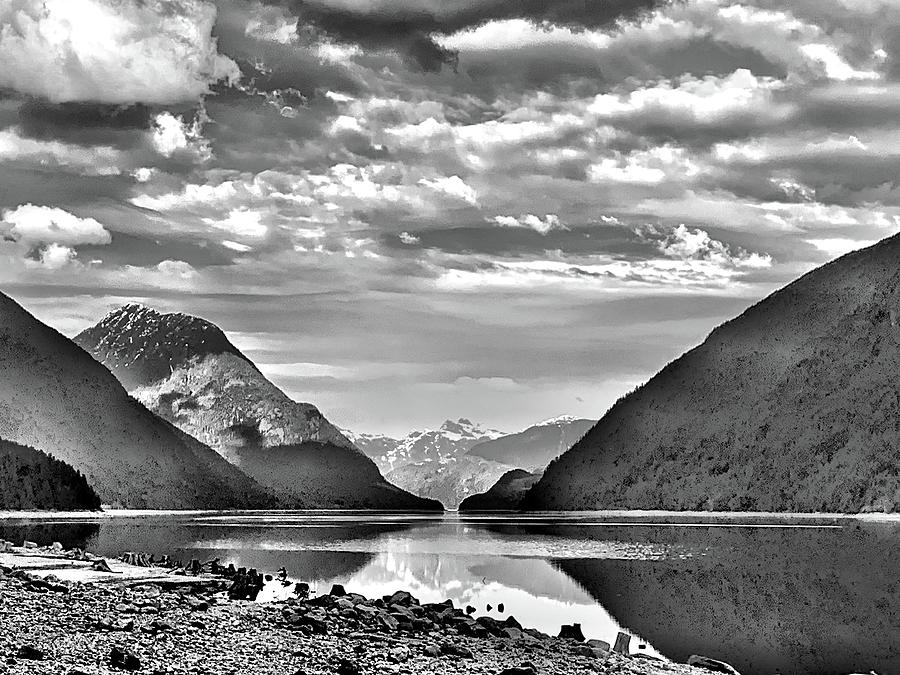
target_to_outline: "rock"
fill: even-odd
[[[397,630],[399,626],[399,621],[395,618],[385,613],[379,613],[376,618],[376,623],[378,627],[392,632]]]
[[[516,640],[520,640],[523,636],[522,631],[516,628],[510,627],[505,627],[501,629],[501,636],[509,639]]]
[[[578,644],[572,649],[572,653],[576,655],[588,658],[605,658],[607,655],[609,650],[593,647],[586,644]]]
[[[613,650],[618,653],[623,654],[629,654],[630,650],[630,644],[631,636],[620,631],[617,636]]]
[[[503,621],[503,625],[507,627],[516,628],[522,631],[522,625],[516,620],[514,616],[510,615]]]
[[[596,639],[590,639],[585,643],[589,646],[596,649],[601,649],[607,652],[611,650],[610,644],[602,640]]]
[[[59,553],[63,552],[64,548],[60,542],[53,542],[51,546],[50,545],[50,550],[55,553]]]
[[[329,595],[336,597],[342,597],[347,595],[346,591],[343,585],[338,584],[334,584],[331,589]]]
[[[141,663],[136,655],[122,647],[114,646],[110,652],[109,663],[112,667],[125,670],[134,671],[141,669]]]
[[[705,669],[716,672],[726,673],[730,675],[739,675],[738,671],[727,663],[699,655],[691,655],[687,662],[688,665]]]
[[[562,639],[570,639],[582,642],[585,640],[580,623],[575,623],[571,625],[562,625],[558,637]]]
[[[470,659],[475,657],[472,650],[465,646],[457,643],[449,642],[442,642],[440,645],[440,650],[442,654],[451,655]]]
[[[336,671],[338,675],[361,675],[361,670],[359,665],[353,660],[342,658],[339,662]]]
[[[487,604],[486,607],[486,611],[489,612],[492,610],[492,606],[491,604]]]
[[[399,605],[407,607],[413,604],[419,604],[411,594],[405,591],[398,591],[389,597],[383,598],[388,605]]]
[[[135,625],[133,619],[122,619],[107,617],[97,620],[97,627],[103,630],[129,632],[133,630]]]
[[[497,611],[500,613],[502,613],[506,610],[505,609],[504,603],[499,603],[497,607]]]
[[[23,545],[24,549],[34,549],[38,548],[38,547],[37,543],[28,540],[24,540]]]
[[[102,572],[111,573],[113,572],[105,559],[101,558],[96,560],[92,563],[91,567],[94,571],[98,571]]]
[[[45,656],[43,651],[31,645],[21,645],[16,654],[17,658],[29,660],[44,660]]]
[[[405,663],[410,657],[410,651],[407,646],[401,645],[388,651],[388,659],[395,663]]]
[[[537,675],[537,671],[534,667],[522,665],[517,667],[507,668],[499,672],[497,675]]]
[[[442,653],[440,647],[434,645],[428,644],[423,649],[423,655],[433,658],[439,657]]]
[[[353,602],[343,597],[341,597],[335,602],[335,606],[340,610],[353,610],[354,606]]]

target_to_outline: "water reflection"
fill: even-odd
[[[581,622],[586,635],[610,641],[623,628],[638,638],[632,643],[682,662],[694,652],[731,662],[744,674],[900,672],[899,597],[895,567],[900,530],[897,524],[860,522],[844,519],[673,517],[613,514],[547,514],[524,517],[437,516],[343,513],[231,513],[102,519],[86,522],[0,523],[0,538],[81,545],[107,556],[129,549],[203,560],[219,557],[223,561],[272,572],[284,565],[293,579],[307,581],[321,594],[336,582],[372,598],[405,588],[427,603],[451,599],[459,606],[471,605],[498,618],[512,613],[524,624],[555,634],[562,623]],[[273,584],[264,593],[272,599],[290,591]],[[495,611],[500,602],[505,605],[505,615]]]

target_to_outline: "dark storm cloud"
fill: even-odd
[[[294,0],[286,3],[272,1],[268,4],[286,4],[298,19],[298,31],[316,29],[339,41],[357,44],[366,49],[396,51],[405,57],[409,63],[426,72],[435,72],[448,65],[455,69],[459,64],[459,52],[441,46],[433,39],[433,35],[447,35],[466,28],[476,27],[493,20],[512,19],[525,19],[538,23],[581,28],[595,28],[608,25],[618,19],[629,18],[663,3],[658,0],[468,0],[461,2],[413,2],[402,0],[369,4]]]

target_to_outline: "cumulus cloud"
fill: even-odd
[[[0,75],[0,86],[54,102],[86,101],[117,104],[142,103],[169,104],[194,100],[208,93],[212,84],[221,81],[232,83],[240,78],[237,63],[218,52],[216,40],[211,35],[217,12],[213,3],[200,0],[16,0],[0,4],[0,60],[4,65]]]
[[[420,179],[419,184],[438,192],[466,202],[474,206],[478,205],[478,200],[476,191],[462,180],[459,176],[455,175],[454,176],[431,179],[426,178]]]
[[[770,255],[748,252],[740,248],[733,249],[723,242],[712,238],[706,231],[698,228],[691,229],[681,224],[668,232],[661,232],[659,228],[648,226],[637,231],[641,236],[657,239],[656,245],[659,251],[668,257],[683,260],[699,260],[708,261],[723,267],[748,268],[770,268],[773,262]]]
[[[14,209],[4,210],[0,216],[0,225],[4,238],[32,246],[52,244],[71,246],[87,244],[105,245],[111,242],[111,234],[94,218],[81,218],[60,208],[23,204]]]
[[[158,114],[154,117],[151,140],[154,148],[163,156],[170,157],[179,153],[187,153],[195,157],[199,160],[208,160],[212,153],[208,142],[202,135],[203,125],[206,120],[205,114],[201,111],[189,124],[182,117],[166,112]]]
[[[57,168],[86,175],[103,176],[119,175],[128,160],[123,152],[111,146],[98,145],[86,146],[61,142],[56,140],[31,138],[23,134],[18,126],[0,130],[0,160],[21,162],[47,168]]]

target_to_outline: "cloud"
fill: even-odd
[[[493,218],[493,222],[502,227],[527,228],[531,229],[541,234],[545,235],[554,230],[563,230],[568,229],[561,222],[558,216],[554,214],[546,214],[544,218],[531,214],[527,214],[520,217],[504,216],[497,216]]]
[[[111,146],[97,145],[85,146],[57,141],[31,138],[23,134],[18,126],[0,130],[0,160],[21,162],[40,167],[47,168],[53,167],[86,175],[109,176],[120,174],[128,161],[125,153]]]
[[[418,244],[421,242],[420,238],[409,233],[404,231],[398,235],[399,240],[404,244],[409,245],[413,245]]]
[[[765,268],[773,266],[771,255],[748,252],[740,248],[733,250],[725,243],[711,238],[707,231],[697,228],[693,229],[681,224],[668,232],[663,232],[658,228],[650,226],[637,230],[640,236],[650,239],[657,239],[656,243],[658,250],[668,257],[683,260],[702,260],[711,262],[723,267],[746,268]]]
[[[170,104],[196,100],[210,91],[210,86],[219,81],[234,83],[240,75],[236,62],[218,52],[212,30],[216,16],[215,5],[201,0],[14,0],[0,5],[0,86],[54,102],[84,101],[120,104],[137,103]]]
[[[478,202],[477,194],[475,190],[464,182],[459,176],[454,175],[449,177],[442,177],[435,179],[430,179],[424,178],[419,180],[419,184],[429,188],[435,191],[466,202],[473,206],[477,206]]]
[[[212,156],[208,141],[202,135],[203,125],[206,120],[205,113],[201,112],[188,124],[182,117],[166,112],[158,114],[154,117],[152,134],[151,138],[153,146],[160,154],[168,158],[179,153],[187,153],[200,161],[206,161]]]
[[[4,237],[30,246],[52,244],[71,246],[88,244],[103,245],[111,243],[111,235],[99,222],[92,218],[80,218],[60,208],[24,204],[14,209],[4,210],[0,216],[0,227]]]

